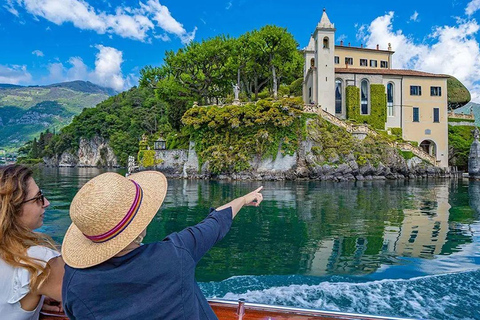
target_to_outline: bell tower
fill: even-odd
[[[323,9],[323,13],[320,21],[317,26],[313,36],[315,43],[315,54],[316,80],[314,93],[315,101],[322,109],[327,111],[332,114],[335,114],[335,69],[334,65],[335,45],[335,29],[334,24],[330,22],[325,9]],[[305,63],[309,63],[307,60]]]

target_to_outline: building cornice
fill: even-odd
[[[335,68],[335,73],[344,74],[357,74],[380,75],[385,75],[408,76],[422,77],[437,78],[449,78],[449,75],[441,74],[437,74],[429,73],[421,71],[404,69],[387,69],[353,68]]]

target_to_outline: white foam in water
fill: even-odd
[[[244,298],[249,302],[338,311],[378,315],[431,319],[480,319],[480,271],[472,271],[414,278],[406,280],[382,280],[363,283],[339,282],[322,282],[318,284],[310,285],[294,284],[286,286],[279,286],[256,290],[246,290],[242,293],[227,293],[222,298],[234,300]],[[248,283],[247,288],[252,282],[252,277],[245,277]],[[241,277],[235,277],[234,282],[241,281]]]

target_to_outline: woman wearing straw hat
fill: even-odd
[[[154,171],[146,171],[131,175],[127,178],[115,173],[107,173],[97,176],[82,187],[73,199],[70,209],[72,223],[65,236],[62,248],[62,254],[66,264],[62,293],[65,312],[72,319],[217,319],[195,281],[195,266],[206,252],[229,231],[233,218],[244,205],[258,206],[262,200],[261,187],[214,210],[201,223],[168,236],[162,241],[141,246],[146,228],[158,211],[165,197],[167,189],[167,181],[162,173]]]
[[[29,168],[19,165],[10,165],[0,169],[0,318],[11,320],[33,320],[39,318],[40,307],[44,300],[44,296],[48,296],[57,300],[61,300],[61,289],[64,270],[64,263],[56,250],[52,239],[45,235],[32,231],[42,226],[45,210],[50,204],[37,185],[32,177],[32,172]]]

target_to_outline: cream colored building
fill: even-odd
[[[403,140],[417,142],[425,151],[436,157],[438,166],[448,167],[448,160],[447,75],[435,74],[414,70],[392,69],[394,53],[389,44],[387,50],[381,50],[378,45],[374,49],[359,47],[344,46],[342,41],[339,45],[335,45],[335,28],[324,11],[320,21],[310,39],[308,46],[304,49],[305,67],[304,71],[303,98],[304,102],[317,105],[324,110],[341,119],[347,119],[346,96],[346,86],[357,86],[360,90],[360,114],[369,116],[370,112],[370,84],[384,84],[387,100],[385,129],[392,128],[401,128]]]

